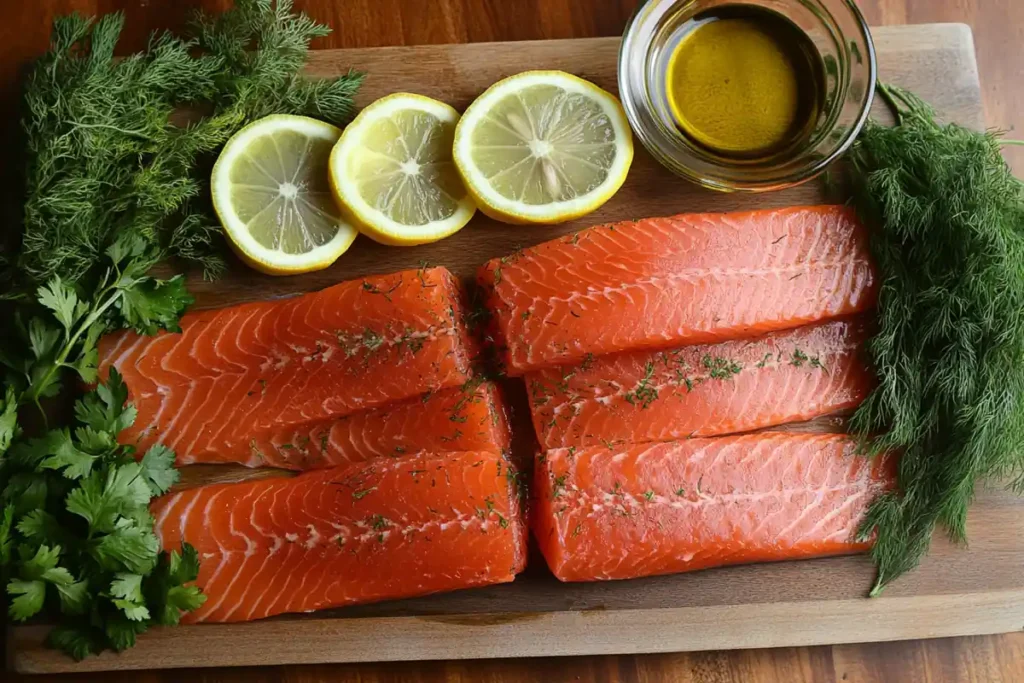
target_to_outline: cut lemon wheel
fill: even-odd
[[[345,216],[362,232],[378,242],[394,245],[415,245],[437,241],[456,232],[466,225],[477,208],[464,186],[452,160],[452,142],[459,113],[449,105],[419,95],[400,93],[385,97],[366,107],[344,131],[330,158],[330,183]]]
[[[621,105],[615,97],[587,81],[561,71],[530,71],[497,82],[470,105],[462,117],[455,134],[454,158],[463,180],[482,211],[499,220],[516,223],[556,223],[582,216],[600,207],[623,185],[633,157],[632,133]]]
[[[330,191],[327,169],[330,152],[342,133],[336,126],[311,118],[288,115],[273,115],[256,121],[243,128],[229,140],[214,166],[211,183],[214,206],[235,251],[252,267],[270,274],[292,274],[319,270],[327,267],[349,248],[358,232],[341,218],[341,213]]]

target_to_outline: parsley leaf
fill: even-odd
[[[186,308],[195,301],[185,288],[183,276],[179,275],[165,281],[159,281],[148,277],[137,280],[124,280],[117,283],[122,295],[118,301],[118,307],[124,320],[125,326],[133,328],[139,332],[152,335],[161,329],[179,332],[178,320]]]
[[[110,593],[115,598],[113,602],[115,606],[122,610],[125,616],[132,621],[141,621],[150,618],[150,614],[145,605],[142,589],[142,575],[135,573],[117,573],[110,587]]]
[[[153,570],[160,552],[159,542],[151,529],[142,528],[131,519],[121,517],[112,532],[105,535],[91,549],[91,554],[103,569],[113,571],[125,569],[132,572],[147,573]]]
[[[138,635],[148,629],[148,623],[127,616],[115,615],[106,621],[104,629],[107,640],[111,647],[116,651],[122,651],[134,646]],[[148,619],[148,615],[141,619]]]
[[[34,509],[25,514],[19,521],[17,525],[18,532],[29,540],[40,543],[59,543],[65,539],[65,530],[51,513],[43,509]]]
[[[39,477],[34,474],[20,472],[11,476],[3,492],[2,499],[14,507],[16,516],[25,514],[32,510],[46,507],[49,490],[49,485],[47,479]]]
[[[103,431],[99,431],[91,427],[80,427],[75,429],[75,437],[80,448],[88,453],[96,455],[103,455],[109,453],[118,447],[116,440],[111,432]]]
[[[42,578],[47,572],[56,568],[61,550],[60,546],[49,546],[43,545],[39,546],[34,554],[28,546],[23,545],[18,548],[21,559],[19,575],[24,579],[33,580]]]
[[[180,554],[175,551],[162,555],[158,568],[154,571],[147,593],[153,592],[158,608],[156,622],[165,625],[173,625],[178,624],[182,613],[196,609],[204,603],[206,598],[195,585],[186,585],[196,580],[199,569],[198,553],[191,544],[184,543]]]
[[[143,475],[139,463],[131,462],[123,465],[109,467],[106,472],[98,471],[83,479],[80,487],[73,490],[67,495],[66,506],[68,511],[83,518],[89,523],[90,531],[111,534],[123,532],[125,528],[123,524],[125,513],[133,508],[147,506],[153,494]]]
[[[47,637],[47,644],[63,651],[77,660],[81,660],[93,653],[97,653],[103,649],[103,641],[99,638],[95,629],[77,621],[61,623],[53,629]]]
[[[153,495],[160,495],[167,492],[170,487],[178,481],[180,474],[174,467],[175,453],[162,444],[156,444],[149,449],[141,460],[142,475],[148,483]]]
[[[45,584],[38,580],[21,580],[13,579],[7,583],[7,592],[12,598],[9,608],[9,614],[14,620],[24,621],[30,618],[42,610],[45,598]]]
[[[28,331],[29,344],[34,357],[38,360],[42,360],[50,357],[60,341],[61,337],[61,331],[47,324],[42,318],[34,318],[29,322]]]
[[[14,540],[11,535],[15,510],[14,505],[9,503],[4,507],[2,517],[0,517],[0,567],[5,567],[9,565],[11,558],[11,552]]]
[[[56,588],[60,599],[61,610],[64,614],[77,615],[86,613],[89,608],[91,600],[88,582],[84,581],[75,581],[70,583],[56,584]]]
[[[76,293],[72,287],[61,280],[59,276],[54,276],[48,283],[38,288],[37,295],[39,303],[52,311],[54,315],[68,333],[81,317],[87,312],[88,306],[87,302],[80,302]]]
[[[131,426],[135,422],[136,411],[133,406],[125,405],[128,397],[128,390],[119,372],[112,366],[106,383],[98,386],[95,392],[86,395],[74,405],[77,419],[95,430],[115,434]]]
[[[17,421],[17,411],[18,403],[14,388],[8,385],[6,392],[6,397],[0,401],[0,407],[2,407],[2,412],[0,412],[0,457],[9,449],[11,444],[19,435],[19,429]]]
[[[63,470],[63,475],[70,479],[79,479],[88,475],[97,457],[78,449],[73,442],[69,430],[65,429],[52,432],[53,437],[51,447],[52,453],[42,460],[40,466],[46,469]]]
[[[99,357],[97,345],[99,339],[106,330],[108,326],[102,322],[96,322],[87,328],[86,335],[78,356],[73,365],[84,383],[93,384],[98,378],[98,367]]]

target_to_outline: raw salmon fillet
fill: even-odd
[[[183,540],[196,547],[201,561],[197,583],[208,597],[203,607],[184,617],[189,622],[229,622],[256,619],[287,612],[300,612],[512,581],[525,564],[527,535],[520,513],[514,474],[502,457],[492,453],[462,453],[381,460],[304,473],[299,476],[201,487],[161,497],[152,506],[157,532],[164,548],[178,548]]]
[[[586,581],[631,578],[688,571],[723,565],[826,556],[864,551],[871,543],[853,541],[856,530],[874,496],[894,486],[894,461],[889,457],[868,459],[854,455],[855,446],[845,435],[818,435],[769,432],[760,434],[688,440],[611,449],[601,447],[578,450],[558,449],[539,456],[535,473],[535,504],[531,524],[550,569],[561,581]]]
[[[869,257],[866,234],[852,210],[841,206],[816,206],[724,214],[693,214],[600,226],[488,262],[478,275],[485,288],[500,342],[505,346],[509,374],[518,375],[540,368],[581,362],[586,354],[602,355],[630,350],[665,348],[753,336],[864,310],[874,305],[876,280]]]
[[[833,321],[769,334],[758,338],[684,347],[663,351],[636,351],[585,359],[581,365],[540,370],[526,375],[534,426],[543,449],[616,443],[638,443],[734,433],[808,419],[859,405],[874,385],[874,376],[861,358],[861,347],[869,333],[864,321],[857,319]]]
[[[247,304],[184,315],[180,334],[162,333],[152,337],[126,332],[105,336],[100,343],[100,377],[114,366],[122,373],[139,416],[133,426],[121,433],[123,442],[136,444],[141,452],[159,440],[183,457],[249,444],[251,440],[285,427],[345,415],[465,383],[470,377],[471,354],[461,320],[459,287],[454,277],[443,267],[366,278],[291,299]]]
[[[464,386],[432,393],[380,408],[293,426],[285,426],[250,439],[247,443],[227,441],[222,446],[178,458],[179,464],[206,463],[238,463],[253,467],[267,466],[297,470],[326,468],[383,457],[401,457],[422,452],[485,451],[500,454],[509,450],[511,438],[506,406],[497,387],[491,383],[472,380]]]

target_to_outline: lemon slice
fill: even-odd
[[[344,131],[330,158],[330,183],[345,216],[362,232],[378,242],[394,245],[415,245],[437,241],[456,232],[466,225],[477,208],[463,185],[452,159],[452,141],[459,113],[449,105],[419,95],[399,93],[382,98],[366,107]]]
[[[211,190],[215,209],[235,250],[243,260],[256,269],[271,274],[294,274],[325,269],[350,247],[358,232],[343,220],[330,191],[327,169],[330,152],[342,133],[337,127],[312,118],[288,115],[272,115],[245,126],[229,140],[213,168]]]
[[[624,183],[633,157],[632,133],[621,105],[615,97],[591,83],[561,71],[530,71],[506,78],[487,90],[467,108],[456,130],[454,156],[460,174],[481,210],[494,218],[515,223],[558,223],[590,213],[606,202]]]

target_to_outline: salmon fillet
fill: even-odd
[[[631,578],[688,571],[723,565],[835,555],[866,550],[871,544],[852,540],[873,497],[894,486],[894,461],[890,457],[870,459],[854,456],[855,445],[846,436],[769,433],[630,446],[623,448],[558,449],[537,457],[532,524],[541,549],[554,575],[562,581],[586,581]]]
[[[247,446],[252,439],[285,427],[345,415],[465,383],[470,377],[471,355],[461,320],[459,287],[454,277],[443,267],[366,278],[291,299],[256,303],[188,314],[181,319],[181,334],[162,333],[151,337],[127,331],[103,337],[99,346],[101,378],[114,366],[123,375],[138,413],[134,426],[122,432],[122,442],[136,444],[141,452],[159,440],[182,456]]]
[[[304,612],[331,607],[413,596],[511,581],[526,563],[526,532],[520,513],[514,473],[504,459],[492,453],[461,453],[380,460],[305,473],[298,476],[201,487],[162,497],[152,504],[156,530],[164,548],[178,548],[183,540],[196,547],[201,561],[197,583],[208,597],[203,607],[183,617],[186,622],[230,622],[256,619],[287,612]]]
[[[859,353],[869,333],[864,321],[857,319],[833,321],[774,333],[758,338],[684,347],[663,351],[637,351],[584,359],[583,364],[542,370],[526,374],[533,424],[543,449],[622,443],[638,443],[734,433],[803,420],[860,405],[873,386],[874,378]]]
[[[401,457],[422,452],[485,451],[499,454],[509,450],[511,438],[506,407],[497,387],[493,383],[471,380],[465,386],[432,393],[380,408],[293,426],[285,426],[257,436],[245,443],[230,440],[217,447],[178,458],[179,464],[206,463],[238,463],[253,467],[266,466],[297,470],[326,468],[383,457]]]
[[[817,206],[723,214],[693,214],[600,226],[488,262],[477,277],[487,291],[499,342],[505,346],[509,374],[516,375],[544,367],[580,363],[588,352],[597,356],[630,350],[663,348],[747,337],[864,310],[874,305],[876,280],[870,261],[866,236],[852,209],[839,206]]]

